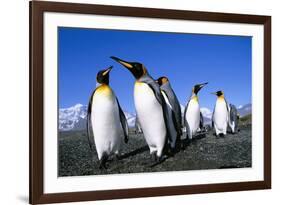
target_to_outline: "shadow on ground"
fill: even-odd
[[[112,158],[107,164],[109,169],[105,170],[100,170],[96,153],[91,154],[86,134],[82,131],[70,132],[60,132],[58,141],[59,143],[59,176],[76,176],[87,175],[108,174],[131,173],[169,171],[195,170],[210,169],[221,169],[236,168],[251,167],[252,156],[251,155],[252,151],[251,130],[251,125],[241,127],[240,133],[234,134],[229,134],[222,138],[214,136],[212,132],[208,132],[205,136],[199,137],[187,145],[184,150],[181,150],[172,157],[167,158],[164,162],[152,167],[148,166],[151,162],[149,151],[142,134],[135,134],[131,135],[128,144],[123,144],[120,161]]]

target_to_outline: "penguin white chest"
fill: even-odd
[[[121,128],[119,114],[119,110],[115,95],[109,87],[104,87],[102,88],[98,88],[95,93],[93,97],[92,104],[92,108],[91,121],[93,130],[94,138],[95,143],[99,159],[105,154],[109,155],[113,152],[118,151],[121,140]]]
[[[150,148],[150,151],[157,151],[157,153],[161,152],[164,146],[166,135],[166,128],[163,114],[163,110],[161,104],[157,100],[155,95],[152,89],[145,83],[140,82],[136,82],[134,90],[134,98],[137,115],[145,137],[147,143]]]
[[[228,114],[227,105],[224,99],[219,99],[221,98],[217,99],[213,117],[216,128],[221,131],[225,131],[227,127],[228,118]]]
[[[194,99],[191,99],[188,105],[185,117],[187,121],[189,126],[192,133],[193,134],[195,134],[197,131],[199,127],[200,121],[200,107],[197,98],[192,98]]]

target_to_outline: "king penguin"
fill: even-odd
[[[181,109],[179,101],[175,93],[172,88],[170,83],[167,77],[164,76],[157,79],[157,83],[159,84],[161,92],[163,96],[167,106],[167,109],[169,117],[169,121],[168,126],[170,126],[171,134],[170,132],[171,136],[167,139],[171,139],[169,141],[169,146],[170,144],[171,151],[175,151],[177,142],[179,142],[182,134],[182,122]]]
[[[216,136],[225,136],[227,132],[228,120],[229,116],[228,105],[226,99],[225,99],[223,91],[218,91],[216,92],[211,94],[215,94],[217,97],[216,103],[214,109],[212,119],[212,124],[215,130],[216,134]]]
[[[117,98],[109,85],[109,74],[112,68],[112,66],[104,70],[99,71],[97,75],[97,85],[95,90],[91,94],[88,106],[87,117],[87,131],[89,143],[92,151],[93,151],[95,145],[99,161],[100,161],[100,168],[106,168],[106,162],[108,158],[111,154],[115,154],[118,158],[121,142],[121,137],[123,134],[125,143],[129,142],[128,141],[128,125],[124,114],[121,108]],[[92,127],[92,136],[90,136],[90,130]]]
[[[199,130],[201,131],[202,130],[204,125],[203,116],[200,110],[200,107],[198,97],[198,93],[204,86],[208,84],[209,83],[204,83],[200,84],[196,84],[195,86],[193,86],[191,95],[187,104],[185,107],[184,116],[184,124],[186,128],[186,136],[189,140],[193,139],[193,137]]]
[[[147,144],[148,144],[152,158],[158,162],[162,161],[164,147],[167,141],[166,137],[169,136],[168,131],[166,124],[167,117],[166,112],[166,104],[161,94],[159,85],[155,81],[149,74],[147,70],[143,64],[136,62],[128,62],[112,56],[111,58],[119,63],[129,70],[133,75],[136,79],[134,87],[134,100],[136,111],[137,116],[140,124]]]
[[[234,134],[238,132],[238,126],[239,114],[235,105],[231,104],[230,103],[228,108],[229,112],[229,119],[228,124],[230,128],[232,134]]]

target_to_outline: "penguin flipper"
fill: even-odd
[[[165,104],[165,100],[164,100],[162,95],[161,93],[160,86],[159,88],[158,84],[154,83],[156,82],[152,80],[150,81],[151,80],[147,81],[148,80],[144,81],[152,90],[157,100],[161,105]]]
[[[181,136],[182,132],[182,118],[181,107],[179,102],[178,99],[175,103],[176,107],[178,107],[178,111],[175,112],[176,122],[177,120],[177,126],[178,132]]]
[[[165,122],[166,127],[167,135],[166,141],[168,142],[168,137],[170,141],[171,140],[173,139],[171,137],[173,132],[172,130],[170,125],[169,127],[169,118],[170,120],[169,114],[168,107],[162,94],[159,85],[151,78],[146,78],[148,79],[144,79],[144,81],[152,90],[153,91],[156,98],[159,103],[162,107],[164,120]]]
[[[229,105],[226,100],[227,99],[224,99],[225,101],[227,112],[228,113],[230,112],[230,109],[228,105]],[[229,121],[229,118],[228,120],[229,116],[229,114],[227,117],[227,121]]]
[[[120,120],[122,127],[124,135],[124,142],[127,143],[128,141],[129,129],[127,121],[124,113],[121,107],[117,98],[116,99],[118,105],[119,113]]]
[[[90,147],[93,152],[94,148],[94,135],[92,131],[92,133],[93,137],[90,136],[90,130],[92,126],[91,123],[91,119],[92,105],[92,101],[94,94],[96,90],[96,88],[92,93],[90,97],[87,109],[87,119],[86,124],[87,132],[87,136],[89,144]]]
[[[188,123],[186,119],[186,116],[187,108],[189,104],[189,102],[188,102],[185,108],[184,113],[184,125],[186,129],[186,139],[191,139],[192,136],[190,136],[190,128]]]
[[[230,114],[230,121],[232,122],[236,122],[238,114],[237,109],[235,106],[236,105],[230,104],[230,112],[229,110]]]
[[[177,132],[178,132],[180,136],[182,132],[181,127],[182,129],[182,120],[181,107],[178,99],[169,82],[160,87],[162,91],[164,91],[167,96],[172,107],[173,112],[175,116],[177,123]]]
[[[200,110],[200,122],[199,127],[201,131],[202,131],[202,130],[204,126],[204,120],[202,112]]]
[[[191,139],[192,136],[190,136],[190,128],[188,123],[186,119],[184,121],[185,123],[184,124],[186,128],[186,138]]]
[[[175,144],[179,135],[178,130],[176,117],[174,112],[172,108],[173,107],[169,107],[165,102],[165,106],[163,103],[164,111],[164,115],[166,115],[166,126],[168,130],[169,128],[169,133],[168,137],[170,142],[173,144]],[[169,104],[170,104],[170,100],[168,96],[164,90],[161,91],[163,92],[161,92],[164,98],[164,101],[166,98]]]
[[[182,134],[182,124],[181,123],[182,119],[181,118],[177,118],[177,115],[173,109],[172,113],[173,111],[173,120],[177,131],[179,138]]]
[[[211,123],[212,127],[213,129],[214,127],[214,116],[215,108],[217,107],[214,107],[212,115],[212,120],[211,118],[212,124]]]
[[[172,110],[174,118],[173,120],[175,120],[175,126],[179,135],[183,134],[182,133],[182,129],[181,131],[182,125],[182,119],[180,107],[179,101],[177,100],[176,96],[171,98],[172,97],[167,94],[168,98],[173,109]]]

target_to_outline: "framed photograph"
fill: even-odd
[[[30,204],[161,196],[261,189],[271,189],[271,16],[266,16],[142,8],[66,3],[30,1]]]

